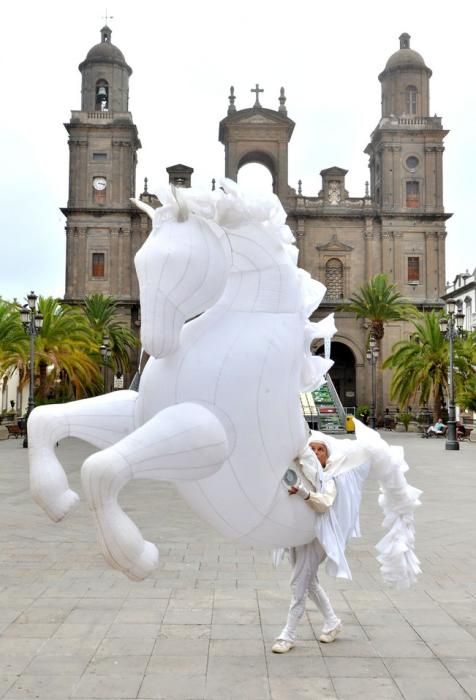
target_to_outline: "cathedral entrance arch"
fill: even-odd
[[[343,342],[333,341],[331,345],[331,358],[334,362],[329,374],[344,407],[352,408],[356,406],[356,361],[355,356],[351,348]],[[324,350],[323,344],[317,349],[316,354],[323,354]]]

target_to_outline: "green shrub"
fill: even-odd
[[[412,414],[410,413],[402,413],[398,415],[397,416],[397,420],[403,424],[405,428],[405,432],[408,432],[408,428],[410,423],[414,418]]]

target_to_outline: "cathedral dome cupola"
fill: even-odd
[[[80,64],[79,69],[81,72],[85,65],[92,62],[109,63],[115,63],[124,67],[128,70],[128,74],[131,75],[132,70],[127,64],[124,56],[120,49],[111,42],[112,31],[106,24],[101,30],[101,42],[92,47],[89,51],[85,60]]]
[[[410,34],[404,33],[399,36],[400,49],[392,54],[388,60],[384,70],[378,77],[382,85],[382,117],[424,117],[429,115],[429,82],[432,72],[426,65],[422,56],[410,47]]]
[[[400,49],[393,54],[388,60],[384,71],[382,75],[388,71],[395,70],[403,70],[411,68],[420,69],[424,69],[431,77],[431,70],[427,67],[423,58],[418,52],[410,48],[410,34],[404,33],[399,36],[400,45]]]
[[[132,71],[120,49],[111,42],[112,31],[106,24],[101,30],[101,41],[90,49],[84,61],[78,67],[83,76],[82,85],[82,111],[91,112],[95,111],[110,112],[128,112],[128,81]]]

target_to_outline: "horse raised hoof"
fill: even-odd
[[[159,551],[155,544],[144,540],[144,548],[142,553],[132,568],[122,571],[130,579],[136,581],[140,581],[146,578],[158,568],[159,558]]]
[[[143,539],[139,530],[129,517],[118,506],[105,509],[92,509],[93,514],[97,529],[97,538],[102,554],[110,566],[123,573],[132,580],[139,581],[145,579],[158,567],[159,557],[158,549],[154,544]]]
[[[97,539],[104,557],[112,567],[121,571],[132,580],[142,580],[152,573],[158,566],[159,554],[155,544],[145,541],[139,529],[131,519],[122,509],[116,499],[120,490],[130,478],[130,468],[126,460],[113,447],[92,455],[84,462],[81,473],[83,488],[97,526]]]
[[[80,498],[78,494],[69,488],[59,496],[52,497],[49,493],[46,495],[40,491],[32,488],[32,496],[34,500],[48,516],[54,522],[58,522],[62,520],[74,510],[80,502]]]

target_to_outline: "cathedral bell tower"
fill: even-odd
[[[421,55],[410,47],[410,36],[405,33],[399,37],[400,47],[389,59],[380,75],[382,102],[381,118],[365,151],[369,155],[371,197],[381,222],[381,269],[397,282],[403,293],[414,301],[435,303],[444,292],[445,276],[445,220],[451,216],[443,211],[443,140],[449,131],[443,129],[441,117],[430,115],[430,93],[429,84],[432,73]]]
[[[366,150],[370,157],[371,190],[374,201],[382,210],[406,212],[411,209],[423,212],[443,212],[442,168],[443,140],[448,132],[443,130],[440,117],[430,115],[429,82],[432,72],[426,65],[421,55],[410,48],[410,36],[405,33],[400,36],[400,49],[389,58],[383,72],[379,75],[382,95],[382,113],[380,121],[371,138],[371,142]]]
[[[133,254],[145,236],[139,215],[129,200],[135,195],[135,180],[138,148],[142,147],[131,114],[128,110],[129,78],[132,72],[122,53],[111,41],[111,29],[105,25],[101,30],[101,41],[90,49],[85,59],[79,66],[82,77],[81,110],[72,112],[70,122],[64,125],[69,135],[70,164],[69,169],[69,194],[67,207],[62,210],[66,217],[66,300],[75,302],[93,293],[111,294],[117,298],[126,316],[130,316],[130,309],[138,304],[138,287],[133,268]]]

